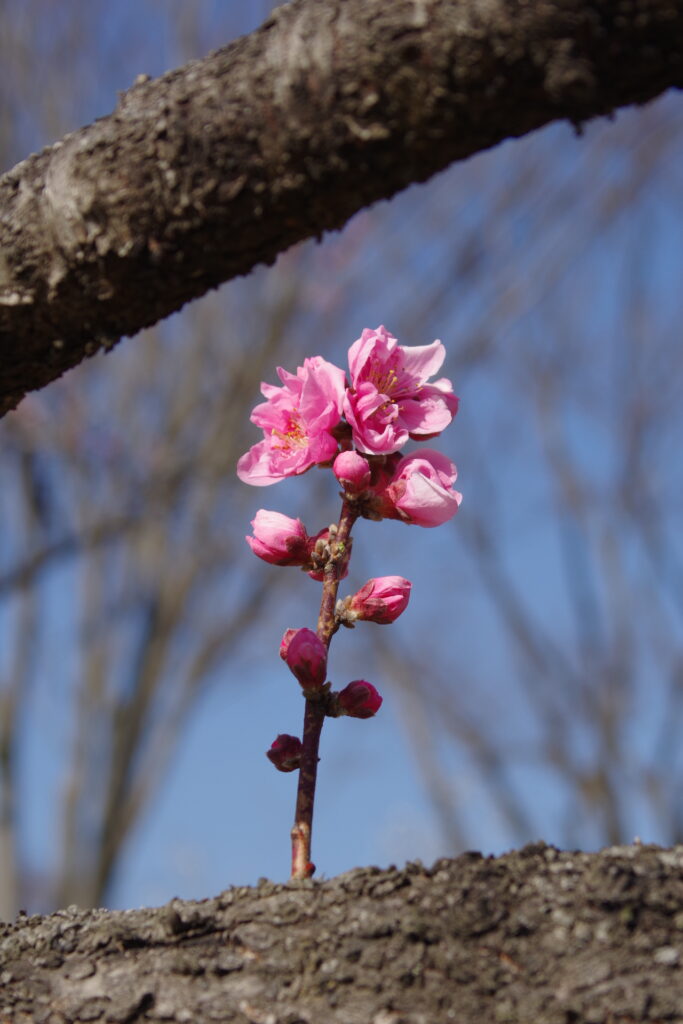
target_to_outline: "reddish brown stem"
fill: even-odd
[[[320,737],[325,715],[325,693],[319,696],[306,698],[301,756],[294,825],[291,832],[292,846],[292,858],[291,879],[309,878],[316,871],[311,859],[312,826]],[[330,554],[324,569],[323,589],[317,629],[317,634],[328,649],[336,627],[335,612],[341,569],[351,543],[351,530],[358,514],[345,499],[334,538],[330,532]]]

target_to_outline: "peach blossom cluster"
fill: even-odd
[[[428,380],[440,369],[445,357],[444,345],[438,340],[426,346],[403,347],[382,325],[375,330],[365,329],[349,351],[349,374],[318,356],[307,359],[294,375],[278,367],[281,387],[263,383],[261,389],[266,401],[253,409],[251,420],[263,430],[263,438],[239,459],[237,470],[240,479],[254,486],[266,486],[305,472],[316,465],[334,464],[335,475],[354,494],[362,516],[395,518],[426,527],[437,526],[454,516],[462,497],[453,487],[458,473],[453,463],[441,454],[430,449],[399,458],[397,454],[409,440],[422,441],[436,437],[448,426],[457,412],[458,402],[449,379]],[[269,547],[273,538],[264,514],[259,512],[252,549],[263,558],[259,546]],[[296,564],[280,561],[274,564]]]
[[[451,423],[459,404],[447,377],[434,378],[443,364],[446,350],[439,340],[423,346],[403,347],[383,325],[374,330],[365,329],[348,351],[348,373],[319,356],[305,359],[294,375],[278,367],[279,385],[261,384],[264,401],[253,409],[251,420],[262,430],[263,438],[239,459],[237,470],[240,479],[254,486],[267,486],[317,467],[331,468],[342,489],[342,509],[339,522],[310,535],[301,520],[261,508],[256,514],[247,542],[256,556],[276,566],[298,566],[324,586],[317,632],[304,628],[286,630],[279,652],[299,684],[307,705],[302,739],[280,733],[266,754],[278,770],[289,772],[299,769],[299,786],[292,840],[292,877],[305,877],[314,871],[309,859],[312,815],[320,730],[325,716],[373,717],[383,700],[373,684],[356,679],[336,693],[326,676],[330,639],[341,625],[352,629],[357,622],[392,623],[407,608],[412,583],[397,575],[372,578],[354,594],[338,601],[339,582],[347,575],[351,548],[351,530],[357,519],[392,519],[424,527],[437,527],[457,513],[462,497],[454,487],[458,470],[448,457],[427,447],[404,453],[408,441],[424,442],[437,436]]]

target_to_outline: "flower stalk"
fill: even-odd
[[[311,859],[312,829],[320,738],[326,712],[326,699],[329,691],[323,691],[319,694],[307,696],[305,706],[301,756],[294,822],[291,833],[292,847],[291,879],[300,879],[312,876],[316,868]],[[351,531],[358,515],[346,499],[343,503],[339,522],[335,530],[330,529],[329,555],[324,568],[323,588],[317,630],[318,636],[328,650],[333,635],[337,628],[335,610],[340,579],[340,567],[351,546]]]
[[[382,325],[375,330],[366,329],[348,351],[349,374],[318,356],[310,358],[292,374],[278,367],[281,386],[260,385],[265,401],[253,409],[251,420],[263,430],[263,438],[238,460],[237,474],[245,482],[262,488],[317,467],[331,468],[342,488],[342,506],[339,522],[310,535],[301,521],[263,508],[256,513],[247,542],[256,556],[275,566],[298,567],[323,586],[316,631],[305,628],[285,630],[279,655],[296,678],[305,699],[302,739],[281,733],[265,753],[278,772],[299,771],[294,823],[291,832],[291,879],[306,879],[314,873],[311,845],[320,738],[325,717],[373,718],[383,699],[371,682],[356,679],[336,693],[327,677],[329,645],[340,625],[350,628],[361,622],[391,625],[406,610],[412,583],[399,575],[372,578],[354,594],[338,600],[339,582],[347,576],[352,544],[351,530],[359,517],[375,522],[387,517],[423,527],[439,526],[456,514],[462,496],[452,488],[458,471],[445,455],[423,448],[419,454],[403,455],[400,451],[408,440],[424,441],[437,436],[454,418],[459,404],[448,378],[431,381],[446,356],[440,340],[421,347],[403,347]]]

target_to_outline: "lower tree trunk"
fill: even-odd
[[[235,888],[198,903],[175,900],[163,908],[119,912],[64,910],[47,917],[24,917],[0,929],[0,1021],[5,1022],[193,1022],[215,1021],[258,1024],[517,1024],[624,1024],[683,1021],[683,846],[668,850],[650,846],[615,847],[596,854],[560,852],[540,842],[496,859],[469,854],[425,868],[417,862],[402,869],[356,869],[329,881],[307,880],[281,885],[263,881],[257,888]]]

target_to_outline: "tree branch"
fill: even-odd
[[[481,150],[564,117],[578,123],[626,104],[646,102],[670,86],[683,86],[683,7],[668,0],[557,0],[407,0],[390,4],[379,0],[294,0],[276,10],[258,31],[203,59],[153,81],[141,80],[120,97],[115,112],[19,164],[0,181],[0,415],[16,406],[26,392],[42,386],[92,353],[155,322],[224,281],[250,271],[301,240],[341,226],[358,210]]]
[[[215,1020],[256,1024],[417,1024],[428,1021],[564,1024],[568,1021],[624,1022],[682,1021],[683,987],[680,911],[683,892],[681,851],[637,846],[612,848],[597,854],[561,853],[540,842],[496,859],[469,853],[455,860],[439,860],[431,870],[415,863],[398,870],[360,869],[325,882],[263,883],[257,888],[236,888],[197,904],[176,900],[162,908],[121,912],[64,910],[48,917],[19,918],[15,926],[0,926],[1,1012],[7,1021],[57,1019],[67,1024],[88,1020],[168,1022]]]

